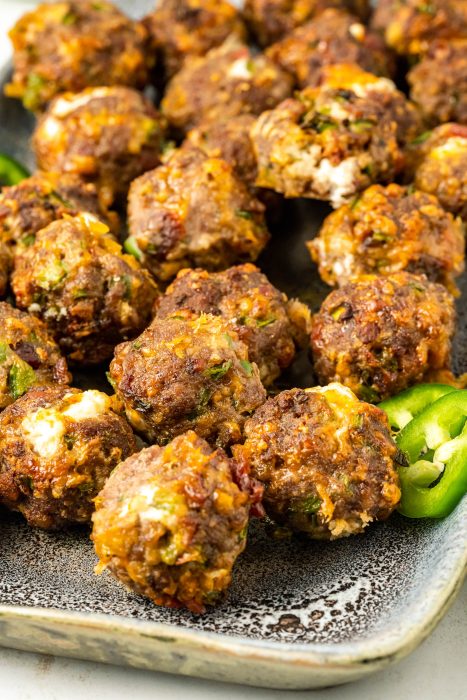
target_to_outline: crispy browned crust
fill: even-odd
[[[148,78],[148,69],[152,66],[153,57],[147,50],[147,31],[140,22],[133,22],[108,1],[102,0],[97,3],[90,0],[69,0],[52,4],[41,4],[31,12],[24,14],[9,33],[14,49],[14,72],[12,81],[5,90],[8,95],[22,99],[25,106],[33,111],[42,110],[51,99],[60,93],[68,91],[76,92],[90,86],[111,85],[124,85],[143,88]]]
[[[131,181],[142,173],[159,165],[165,130],[165,120],[154,106],[142,93],[130,88],[117,86],[89,88],[79,93],[65,93],[53,100],[39,121],[33,135],[33,147],[39,167],[45,170],[72,173],[97,185],[102,201],[107,205],[126,196]]]
[[[280,41],[269,47],[265,54],[286,71],[290,73],[299,87],[314,86],[319,85],[323,76],[322,70],[324,66],[335,63],[355,63],[365,70],[383,76],[392,76],[395,71],[395,61],[380,35],[367,29],[355,16],[339,10],[329,9],[320,14],[313,20],[297,28]]]
[[[110,357],[115,346],[121,341],[135,336],[144,329],[151,319],[152,307],[158,290],[148,272],[142,269],[134,257],[123,253],[121,246],[116,242],[105,225],[90,215],[85,214],[73,218],[67,217],[55,222],[38,232],[34,243],[17,254],[12,279],[12,286],[18,306],[43,319],[65,355],[75,364],[88,365],[102,362]]]
[[[44,323],[33,316],[12,307],[7,302],[0,302],[0,410],[12,403],[19,394],[24,392],[32,386],[56,384],[68,384],[71,380],[66,361]],[[15,382],[15,374],[19,371],[26,373],[27,381]]]
[[[158,76],[162,70],[165,80],[170,78],[181,69],[185,60],[197,56],[203,56],[210,50],[220,45],[232,34],[242,40],[246,38],[246,30],[238,10],[225,0],[163,0],[157,4],[157,8],[144,19],[144,24],[148,30],[152,46],[157,55]]]
[[[267,514],[279,524],[318,539],[332,539],[359,533],[372,521],[387,519],[398,503],[400,496],[399,484],[395,462],[396,447],[391,437],[387,418],[381,409],[359,401],[351,392],[340,385],[333,384],[323,389],[294,389],[283,392],[266,402],[245,425],[246,444],[233,448],[234,455],[251,465],[252,474],[265,485],[263,501]]]
[[[0,239],[12,245],[29,245],[33,242],[35,234],[41,229],[66,214],[74,216],[84,211],[90,212],[108,224],[113,231],[118,232],[119,220],[116,214],[105,209],[99,200],[99,194],[94,184],[85,182],[77,175],[62,173],[38,172],[16,185],[3,188],[0,194]]]
[[[319,266],[319,272],[323,280],[332,286],[342,286],[354,278],[367,274],[390,274],[403,270],[417,274],[425,274],[431,281],[443,283],[453,293],[456,289],[454,279],[464,271],[465,238],[462,221],[444,210],[435,196],[393,183],[385,187],[374,185],[363,192],[361,196],[349,205],[344,205],[326,218],[317,237],[306,244],[312,257]]]
[[[251,264],[244,264],[219,273],[210,273],[201,269],[181,271],[164,295],[158,299],[156,317],[161,319],[184,313],[209,314],[223,317],[234,329],[242,341],[247,345],[250,361],[258,365],[262,382],[266,385],[272,384],[282,371],[293,362],[298,347],[304,347],[311,319],[309,309],[296,299],[290,303],[287,297],[273,286],[257,267]]]
[[[388,45],[399,53],[405,55],[417,55],[425,53],[433,40],[440,39],[452,39],[460,37],[467,37],[467,6],[464,0],[416,0],[380,0],[372,16],[371,26],[383,34]]]
[[[221,46],[210,51],[206,56],[191,59],[169,83],[162,104],[162,110],[171,125],[181,131],[185,132],[207,121],[213,122],[242,114],[258,115],[265,110],[273,107],[290,94],[292,87],[292,79],[263,54],[254,54],[251,49],[232,37]]]
[[[64,411],[83,394],[76,389],[55,386],[34,388],[0,414],[0,502],[11,509],[20,511],[32,526],[48,529],[59,529],[71,524],[89,522],[94,508],[94,499],[117,464],[136,451],[136,440],[126,420],[111,409],[111,398],[106,397],[109,406],[105,413],[76,420],[64,415]],[[39,412],[39,416],[52,414],[63,421],[63,434],[58,448],[51,457],[39,454],[29,440],[23,421]]]
[[[376,402],[395,394],[411,385],[421,381],[429,371],[450,368],[451,354],[451,340],[455,330],[455,314],[453,298],[443,286],[430,282],[424,277],[401,272],[388,276],[367,275],[345,285],[332,293],[325,299],[318,314],[314,317],[311,344],[315,370],[321,384],[337,380],[349,387],[362,399]]]
[[[129,231],[139,249],[139,259],[159,280],[170,280],[184,267],[201,267],[211,270],[220,270],[238,262],[255,261],[269,239],[264,216],[264,207],[241,180],[237,177],[228,163],[221,159],[208,157],[201,150],[190,147],[185,147],[174,152],[167,162],[155,170],[147,172],[132,183],[129,196]]]
[[[465,221],[467,217],[467,126],[454,123],[447,123],[437,127],[431,132],[426,132],[422,137],[428,136],[421,144],[416,143],[408,149],[409,173],[413,175],[415,186],[419,189],[436,196],[445,209],[460,217]]]
[[[314,18],[327,9],[334,8],[347,10],[355,14],[362,20],[366,20],[369,14],[370,8],[368,0],[246,0],[244,8],[244,17],[253,36],[261,46],[266,46],[280,40],[291,32],[297,27]]]
[[[420,62],[411,69],[407,76],[410,87],[410,97],[419,106],[428,125],[433,125],[446,122],[456,122],[467,126],[467,38],[463,39],[439,41],[432,44]]]
[[[220,449],[214,450],[194,432],[190,431],[177,437],[165,447],[153,446],[128,459],[115,470],[97,499],[92,538],[100,561],[98,571],[107,568],[129,588],[152,599],[156,604],[172,607],[186,607],[193,612],[200,613],[223,597],[230,582],[235,561],[245,547],[250,501],[249,493],[235,480],[236,464]]]
[[[151,325],[136,341],[117,346],[110,368],[110,376],[117,395],[123,400],[128,418],[133,427],[151,442],[165,444],[177,435],[191,429],[210,442],[222,447],[240,440],[245,419],[266,399],[266,393],[261,383],[257,366],[249,361],[247,348],[229,324],[222,318],[206,315],[187,317],[187,313],[164,320],[156,318]]]

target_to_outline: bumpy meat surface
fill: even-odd
[[[33,146],[39,167],[45,170],[72,173],[98,185],[102,201],[110,205],[115,199],[125,197],[131,180],[159,164],[165,128],[165,121],[150,101],[137,91],[126,87],[99,87],[87,89],[79,93],[64,93],[53,101],[39,121],[33,136]]]
[[[12,259],[11,252],[8,246],[0,239],[0,299],[5,296],[7,290],[9,279],[12,263]]]
[[[345,9],[355,14],[364,20],[369,16],[369,0],[246,0],[244,10],[244,16],[252,34],[261,46],[266,46],[281,39],[298,27],[317,16],[321,12],[329,8]]]
[[[74,0],[41,5],[21,18],[10,32],[14,53],[14,72],[12,81],[6,88],[7,95],[22,99],[25,107],[34,111],[44,108],[49,101],[61,92],[70,91],[76,92],[90,86],[111,85],[123,85],[143,87],[148,77],[148,53],[146,49],[147,33],[141,23],[133,22],[108,1]]]
[[[293,362],[298,347],[305,347],[310,321],[310,310],[298,300],[290,300],[270,283],[257,267],[251,264],[244,264],[219,273],[209,273],[203,270],[182,270],[163,296],[158,299],[157,318],[168,318],[188,312],[188,316],[192,314],[210,314],[223,317],[234,329],[242,341],[247,345],[250,361],[257,364],[262,382],[268,386]]]
[[[162,110],[171,125],[182,131],[186,131],[206,121],[213,122],[243,114],[251,114],[258,115],[265,110],[273,107],[290,94],[292,87],[292,79],[262,54],[255,54],[245,45],[231,37],[221,46],[210,51],[206,56],[191,59],[169,83],[162,105]]]
[[[89,212],[108,223],[111,229],[117,230],[119,225],[118,218],[115,214],[104,209],[99,200],[99,194],[94,184],[85,182],[75,174],[37,172],[17,185],[3,188],[0,194],[0,239],[11,245],[29,246],[34,240],[35,235],[39,230],[66,214],[74,216],[82,212]]]
[[[414,178],[415,185],[418,189],[437,196],[444,208],[465,220],[467,219],[467,126],[454,123],[449,123],[438,126],[430,132],[426,132],[419,137],[410,148],[408,158]]]
[[[245,547],[250,503],[249,493],[235,480],[236,464],[220,449],[214,450],[193,432],[189,431],[177,437],[165,447],[152,446],[129,458],[115,470],[97,499],[92,537],[99,560],[98,573],[106,568],[130,589],[153,600],[158,605],[187,608],[193,612],[200,613],[223,597],[231,581],[234,563]]]
[[[325,387],[287,390],[268,400],[245,425],[246,440],[243,446],[235,446],[233,450],[235,457],[249,465],[254,476],[264,484],[263,504],[268,515],[279,524],[317,539],[334,539],[360,533],[373,521],[386,519],[391,515],[400,498],[399,482],[395,463],[396,447],[391,437],[388,421],[383,411],[359,400],[349,389],[336,382]]]
[[[133,427],[151,442],[163,444],[187,430],[195,430],[198,435],[222,447],[240,440],[245,419],[266,399],[266,393],[261,383],[257,366],[249,361],[247,346],[239,339],[238,335],[224,319],[210,315],[193,316],[190,320],[183,315],[177,318],[157,319],[134,341],[117,346],[110,368],[110,377],[116,393],[124,402],[127,416]]]
[[[147,172],[132,183],[129,196],[129,225],[130,237],[125,245],[159,280],[171,280],[181,268],[198,266],[211,270],[224,269],[236,263],[256,260],[269,239],[264,216],[264,207],[246,186],[235,174],[231,166],[222,159],[209,157],[198,149],[187,147],[175,151],[166,163],[154,170]]]
[[[66,361],[62,356],[58,346],[50,335],[46,326],[42,321],[26,313],[14,308],[5,302],[0,302],[0,411],[25,393],[33,386],[55,384],[68,384],[72,378],[67,369]]]
[[[210,50],[222,44],[231,34],[245,40],[246,34],[245,27],[238,11],[227,0],[163,0],[157,4],[156,9],[145,18],[144,23],[148,30],[153,47],[159,59],[158,63],[163,71],[165,79],[170,78],[181,69],[185,60],[197,56],[203,56]]]
[[[114,411],[112,398],[94,389],[84,392],[66,387],[35,387],[0,414],[0,503],[23,514],[30,525],[46,529],[59,529],[75,523],[89,523],[94,507],[94,499],[117,464],[136,451],[136,440],[126,420]]]
[[[390,76],[394,73],[394,61],[382,38],[376,33],[369,30],[354,16],[344,11],[330,9],[318,15],[314,20],[299,27],[268,49],[266,55],[286,71],[290,73],[299,87],[316,86],[321,83],[323,66],[338,63],[355,63],[364,69],[377,75]]]
[[[443,209],[436,197],[407,187],[403,187],[393,183],[385,187],[375,185],[367,189],[349,205],[344,205],[326,218],[317,237],[306,244],[313,259],[319,266],[319,272],[323,280],[332,286],[342,286],[353,278],[368,274],[391,274],[402,270],[425,275],[431,280],[445,284],[451,291],[455,291],[454,279],[464,271],[465,236],[462,221]]]
[[[419,63],[412,68],[407,77],[410,87],[410,97],[419,106],[426,121],[432,125],[452,121],[467,125],[467,38],[433,43]]]
[[[450,368],[451,340],[455,330],[455,311],[452,297],[443,286],[428,281],[425,277],[402,272],[387,276],[368,275],[345,285],[328,296],[314,318],[311,342],[315,370],[321,384],[337,381],[349,387],[362,399],[375,402],[396,394],[411,385],[421,381],[430,372]]]
[[[17,253],[12,281],[12,286],[18,306],[43,319],[63,352],[74,364],[91,365],[110,358],[115,346],[123,340],[134,337],[146,327],[151,317],[151,308],[157,294],[157,289],[151,277],[132,256],[124,254],[121,247],[111,235],[107,226],[88,213],[74,217],[66,217],[51,224],[37,233],[35,243]]]
[[[233,168],[234,172],[242,181],[251,186],[256,182],[257,170],[256,158],[250,136],[250,130],[256,119],[252,114],[243,114],[238,116],[201,125],[187,134],[187,141],[195,147],[201,149],[208,157],[224,159]]]
[[[416,55],[425,53],[434,39],[452,39],[458,37],[467,37],[467,5],[464,0],[398,0],[379,0],[371,21],[371,26],[383,34],[388,45],[399,53],[405,55]]]
[[[323,68],[326,77],[320,87],[305,89],[259,117],[252,129],[251,134],[258,162],[257,185],[270,188],[282,193],[287,197],[308,197],[329,200],[336,208],[373,182],[390,182],[404,166],[403,145],[414,136],[419,122],[415,109],[389,79],[376,77],[351,64],[338,64]]]

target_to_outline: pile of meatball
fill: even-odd
[[[246,546],[250,517],[267,518],[282,531],[325,541],[362,533],[371,523],[388,518],[399,503],[398,454],[385,413],[374,404],[422,381],[457,381],[450,371],[458,277],[464,270],[464,222],[467,215],[467,6],[463,0],[380,0],[373,13],[367,0],[247,0],[241,12],[224,0],[161,0],[149,16],[134,22],[107,0],[45,3],[22,17],[9,33],[14,47],[14,72],[5,92],[37,115],[32,144],[38,171],[0,194],[0,317],[0,504],[22,514],[30,525],[50,530],[91,524],[99,571],[107,569],[129,588],[159,604],[202,612],[225,597],[236,561]],[[279,217],[284,198],[324,200],[334,209],[307,247],[322,279],[333,288],[317,311],[275,288],[255,263],[273,235],[288,236],[288,222]],[[279,390],[278,380],[302,350],[309,354],[317,386]],[[73,372],[108,373],[109,391],[73,389]]]

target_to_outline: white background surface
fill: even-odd
[[[210,700],[218,697],[224,700],[268,700],[296,698],[315,700],[447,700],[465,700],[467,694],[467,582],[452,608],[431,636],[412,655],[395,666],[354,684],[328,690],[291,692],[263,690],[103,665],[0,649],[0,700],[81,700],[93,697],[102,700],[121,700],[131,698],[137,700],[171,700],[182,696],[187,700]],[[9,57],[10,49],[5,33],[17,17],[35,4],[18,0],[0,1],[0,64]]]

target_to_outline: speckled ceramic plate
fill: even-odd
[[[248,548],[239,561],[230,594],[224,604],[200,618],[186,612],[161,609],[127,591],[107,574],[97,578],[92,571],[96,561],[86,530],[55,534],[30,530],[18,516],[0,512],[0,645],[23,649],[274,688],[312,688],[350,681],[382,668],[412,651],[440,620],[461,585],[467,562],[467,498],[448,519],[438,522],[414,522],[395,516],[388,523],[372,526],[365,535],[331,543],[274,541],[259,522],[251,527]],[[298,295],[316,309],[325,293],[302,242],[314,233],[328,210],[323,204],[298,202],[289,205],[260,264],[275,284],[291,295]],[[18,104],[0,97],[0,148],[32,166],[28,143],[32,121]],[[455,370],[467,371],[467,282],[464,278],[458,333],[455,344]],[[310,365],[303,356],[287,379],[288,383],[305,386],[313,382]],[[150,3],[132,2],[132,10],[145,9]]]

